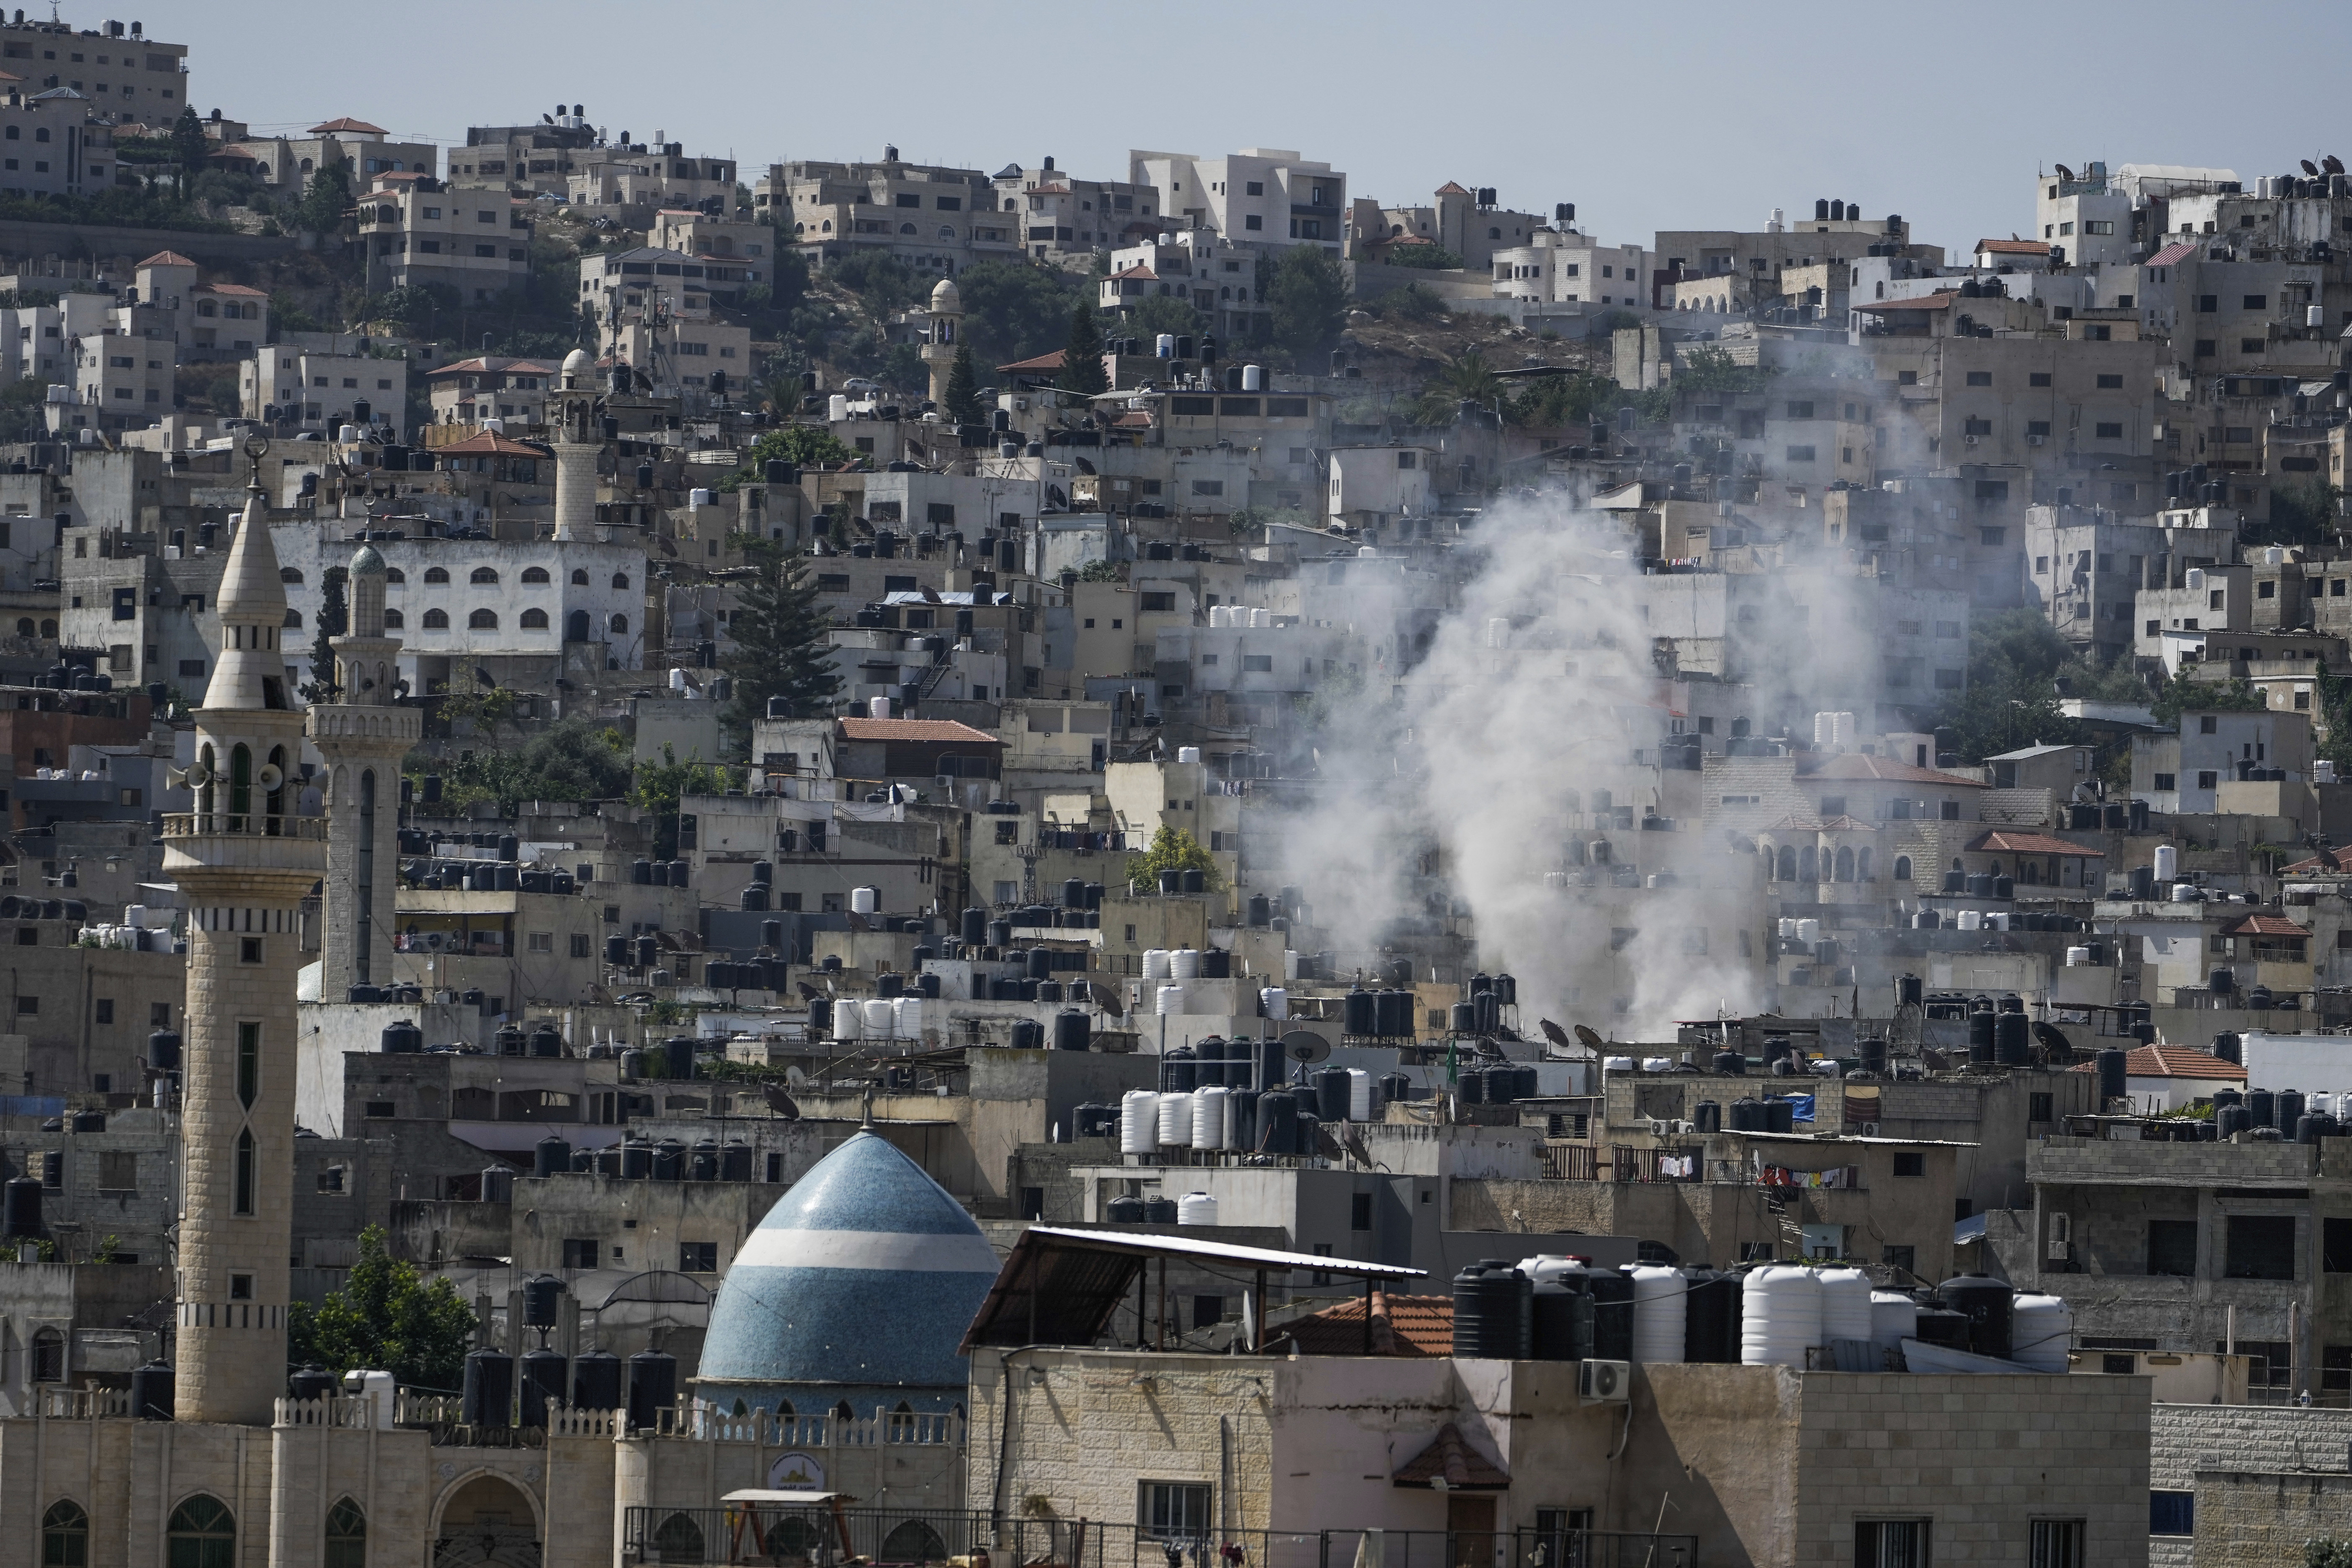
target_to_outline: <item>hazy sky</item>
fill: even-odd
[[[1853,200],[1872,217],[1901,212],[1919,239],[1958,249],[2031,226],[2033,174],[2056,160],[2230,166],[2248,181],[2330,151],[2352,160],[2352,130],[2340,110],[2352,14],[2345,0],[2284,0],[2244,9],[2177,0],[1769,7],[1691,0],[1674,5],[1227,4],[1022,6],[694,0],[674,7],[592,0],[508,6],[415,0],[382,14],[178,0],[122,0],[155,37],[190,44],[193,101],[269,131],[349,114],[409,135],[461,143],[467,125],[531,121],[561,101],[584,103],[592,123],[740,160],[748,177],[783,158],[874,159],[889,142],[907,158],[992,170],[1049,154],[1077,174],[1120,179],[1130,146],[1212,154],[1250,146],[1291,148],[1348,174],[1351,194],[1417,203],[1445,180],[1497,187],[1504,204],[1548,215],[1558,201],[1577,202],[1580,227],[1612,242],[1646,241],[1658,227],[1759,227],[1772,205],[1808,213],[1817,196]],[[108,13],[72,10],[68,22],[95,27]]]

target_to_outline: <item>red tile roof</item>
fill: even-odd
[[[1453,1353],[1453,1302],[1448,1297],[1396,1296],[1375,1290],[1373,1297],[1370,1349],[1372,1354],[1409,1357],[1443,1357]],[[1286,1340],[1304,1354],[1364,1355],[1366,1304],[1359,1298],[1295,1320],[1270,1332],[1276,1344]]]
[[[1852,308],[1867,312],[1883,312],[1901,310],[1939,310],[1947,308],[1960,296],[1955,291],[1938,293],[1923,298],[1891,300],[1862,301]]]
[[[1129,279],[1157,280],[1157,274],[1152,268],[1146,265],[1139,263],[1110,275],[1113,279]]]
[[[2021,240],[1980,239],[1976,248],[1980,251],[2006,254],[2025,254],[2046,255],[2051,247],[2046,243]]]
[[[1798,758],[1798,778],[1815,781],[1868,781],[1931,784],[1944,786],[1990,787],[1979,781],[1906,763],[1892,758],[1850,752],[1832,755],[1822,760],[1808,770],[1805,760],[1819,753],[1801,753]]]
[[[544,362],[524,359],[512,359],[493,355],[479,356],[448,364],[425,373],[429,378],[460,373],[533,374],[556,374],[561,367]]]
[[[919,742],[999,746],[1003,743],[996,737],[957,721],[895,719],[845,718],[840,721],[844,739],[855,742]]]
[[[198,284],[195,292],[209,292],[221,295],[267,299],[268,291],[246,286],[230,283]]]
[[[1495,1490],[1507,1489],[1511,1481],[1507,1472],[1474,1448],[1455,1424],[1450,1422],[1442,1426],[1430,1445],[1393,1473],[1392,1481],[1397,1486],[1433,1487],[1439,1477],[1444,1480],[1444,1489]]]
[[[1032,372],[1058,371],[1064,367],[1066,350],[1055,350],[1048,353],[1029,359],[995,366],[999,372]]]
[[[2094,858],[2104,858],[2104,852],[2046,835],[2003,830],[1992,830],[1983,834],[1966,847],[1967,851],[1974,853],[2006,852],[2014,854],[2063,856]]]
[[[308,134],[316,135],[345,132],[379,135],[389,134],[384,129],[351,117],[341,117],[310,128]]]
[[[2319,856],[2286,866],[2282,874],[2306,873],[2324,875],[2337,874],[2352,874],[2352,847],[2325,851]]]
[[[167,249],[154,254],[137,264],[138,268],[166,266],[194,268],[198,264],[181,254]]]
[[[2177,243],[2161,249],[2148,258],[2143,266],[2170,266],[2193,257],[2200,247],[2197,241]]]
[[[2249,914],[2221,927],[2219,933],[2225,936],[2233,935],[2307,937],[2311,934],[2309,929],[2284,917],[2266,914]]]
[[[2244,1081],[2249,1077],[2246,1068],[2205,1052],[2189,1047],[2151,1044],[2137,1047],[2126,1052],[2126,1070],[2128,1077]],[[2070,1070],[2080,1073],[2095,1072],[2096,1063],[2076,1065]]]
[[[433,454],[446,457],[486,456],[512,456],[541,458],[552,456],[550,449],[537,445],[518,441],[495,432],[486,431],[457,442],[431,448]]]
[[[1466,195],[1470,193],[1457,183],[1450,180],[1433,194],[1441,195]]]

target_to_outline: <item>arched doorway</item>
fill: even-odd
[[[540,1568],[541,1554],[537,1514],[529,1498],[510,1482],[498,1476],[483,1474],[464,1481],[446,1499],[435,1537],[433,1568]]]

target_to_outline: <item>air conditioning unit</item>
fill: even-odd
[[[1624,1404],[1630,1401],[1631,1363],[1588,1359],[1578,1363],[1578,1394],[1580,1404]]]
[[[2040,435],[2028,435],[2027,439],[2028,446],[2040,447],[2046,443],[2047,437]]]
[[[2051,1214],[2048,1220],[2046,1253],[2048,1261],[2062,1262],[2070,1260],[2072,1256],[2070,1216],[2064,1214]]]
[[[1974,435],[1969,435],[1963,437],[1965,444],[1969,447],[1975,447],[1980,443],[1981,437]]]

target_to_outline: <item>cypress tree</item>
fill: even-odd
[[[339,691],[331,639],[345,635],[348,628],[348,608],[346,595],[347,568],[340,565],[328,568],[322,580],[321,605],[317,615],[316,632],[310,656],[311,681],[302,689],[302,696],[314,702],[331,700]]]
[[[815,717],[827,710],[841,688],[839,675],[830,658],[830,616],[819,601],[819,591],[800,553],[786,554],[763,541],[752,547],[759,574],[742,593],[730,626],[733,645],[721,665],[732,680],[732,693],[723,717],[729,729],[748,735],[753,722],[767,716],[770,699],[786,698],[795,717]]]
[[[985,412],[981,403],[972,353],[969,344],[959,344],[954,354],[945,391],[945,412],[953,422],[961,426],[974,426],[985,423]]]
[[[1108,390],[1108,381],[1101,363],[1103,343],[1093,305],[1081,300],[1074,310],[1062,367],[1055,384],[1064,390],[1083,395],[1096,395]]]

